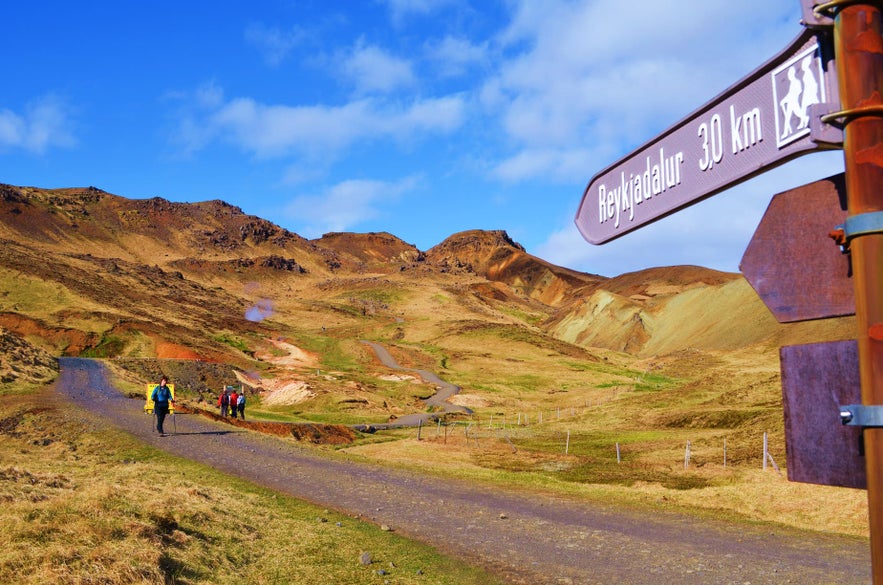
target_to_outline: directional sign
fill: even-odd
[[[747,77],[652,141],[595,176],[586,187],[576,218],[576,225],[585,239],[594,244],[604,243],[805,153],[838,146],[839,135],[831,138],[820,120],[821,115],[837,109],[838,91],[830,42],[824,32],[807,30],[779,54]]]
[[[844,223],[847,215],[845,178],[843,173],[775,195],[772,199],[740,263],[740,270],[779,322],[791,322],[849,315],[855,314],[854,284],[851,277],[850,256],[843,253],[828,234],[837,226]]]
[[[786,439],[786,454],[789,480],[824,485],[859,488],[866,488],[865,458],[861,452],[861,428],[842,426],[840,418],[840,406],[861,403],[858,350],[856,340],[781,347],[780,352]]]

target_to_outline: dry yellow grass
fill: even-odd
[[[380,570],[397,583],[494,583],[495,578],[436,553],[428,548],[358,520],[309,505],[143,446],[126,435],[96,424],[75,410],[60,410],[49,393],[11,395],[0,391],[0,503],[0,582],[12,584],[81,584],[176,583],[181,584],[384,583]],[[371,552],[372,564],[362,566],[360,553]]]
[[[425,385],[380,379],[390,372],[376,363],[359,340],[380,340],[403,365],[431,370],[449,382],[461,385],[474,410],[475,445],[425,440],[416,445],[408,433],[367,439],[350,452],[395,464],[444,465],[453,473],[538,489],[652,505],[665,505],[858,535],[863,535],[862,492],[786,484],[773,470],[759,476],[762,435],[768,432],[773,456],[784,469],[784,437],[777,352],[779,344],[844,339],[853,335],[851,318],[779,327],[743,280],[729,277],[702,281],[703,269],[660,268],[650,276],[634,275],[616,290],[570,289],[553,279],[546,292],[555,297],[555,306],[538,303],[527,277],[541,275],[536,270],[508,275],[508,284],[492,282],[464,267],[485,265],[501,248],[489,241],[466,241],[445,266],[408,261],[400,264],[370,260],[365,238],[336,237],[341,248],[316,254],[312,244],[290,237],[285,244],[243,236],[254,222],[211,203],[183,210],[165,202],[139,206],[113,199],[81,218],[107,239],[84,242],[84,228],[52,244],[0,227],[17,245],[8,247],[0,277],[7,293],[0,305],[9,320],[23,318],[20,329],[60,353],[71,338],[57,326],[69,323],[84,331],[101,333],[108,355],[150,357],[165,343],[226,361],[282,383],[287,376],[308,382],[316,395],[303,402],[263,413],[289,420],[374,422],[423,408],[418,398],[428,393]],[[273,253],[296,259],[308,273],[252,268],[224,263]],[[280,341],[317,355],[317,365],[280,363]],[[243,311],[261,302],[273,308],[261,324],[245,321]],[[43,227],[63,233],[57,212],[42,215]],[[731,461],[726,471],[718,468],[722,440],[728,439]],[[682,462],[686,440],[694,445],[693,465],[685,473]],[[505,438],[484,430],[493,420],[509,427]],[[623,464],[610,463],[614,443],[623,445]],[[154,239],[135,222],[146,220],[158,230]],[[833,520],[816,510],[848,510]],[[572,439],[569,455],[561,455],[568,432]],[[786,487],[779,498],[769,498],[780,482]],[[531,424],[527,430],[511,428],[520,419]],[[71,194],[73,209],[82,204]],[[504,261],[495,270],[512,267]]]
[[[626,476],[634,479],[626,485],[565,480],[559,473],[580,464],[580,456],[564,454],[563,442],[559,454],[521,448],[518,437],[509,441],[488,435],[475,437],[467,444],[462,426],[445,440],[436,438],[434,428],[424,428],[422,440],[418,441],[414,431],[399,441],[363,445],[345,450],[352,455],[403,467],[417,468],[426,473],[457,477],[540,493],[549,492],[585,499],[711,515],[737,522],[744,521],[770,522],[800,529],[849,535],[864,538],[868,537],[868,516],[867,497],[865,491],[790,482],[771,467],[764,471],[759,465],[724,468],[721,464],[683,470],[683,450],[672,458],[661,460],[662,453],[655,453],[656,463],[645,462],[634,471],[634,464],[626,463],[620,465],[633,470]],[[655,467],[669,474],[702,478],[708,485],[686,489],[669,488],[660,483],[637,479]],[[609,454],[615,462],[615,451]]]

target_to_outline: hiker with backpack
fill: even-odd
[[[230,403],[229,401],[230,397],[225,388],[221,393],[218,400],[218,405],[220,409],[220,416],[226,418],[228,415],[228,411]]]
[[[237,407],[239,414],[239,416],[243,421],[245,418],[244,414],[246,401],[244,390],[239,394],[237,401]]]
[[[158,386],[154,387],[151,398],[154,404],[154,410],[156,417],[156,429],[162,438],[167,436],[164,432],[163,427],[165,418],[169,412],[170,408],[170,403],[174,405],[174,400],[172,392],[167,383],[167,378],[163,375]]]
[[[235,419],[237,416],[237,407],[238,397],[237,393],[234,388],[229,397],[229,404],[231,417]]]

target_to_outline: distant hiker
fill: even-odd
[[[235,390],[233,390],[229,398],[229,404],[231,416],[235,419],[237,416],[237,410],[238,396]]]
[[[164,420],[169,411],[169,407],[170,403],[174,404],[174,400],[170,389],[167,384],[167,379],[164,375],[160,381],[159,385],[155,387],[151,395],[151,399],[154,403],[154,411],[156,415],[156,429],[160,436],[166,436],[163,429]]]
[[[220,409],[220,416],[224,417],[228,417],[229,399],[229,395],[225,388],[221,393],[218,400],[218,405]]]
[[[244,391],[238,395],[237,406],[240,418],[243,420],[245,419],[244,412],[245,410],[246,400]]]

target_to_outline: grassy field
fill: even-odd
[[[466,391],[480,398],[473,415],[440,427],[426,426],[418,439],[416,430],[402,430],[346,448],[347,453],[376,461],[539,492],[551,492],[630,505],[712,516],[736,522],[770,522],[802,529],[867,537],[867,500],[865,491],[789,482],[786,476],[785,442],[777,365],[773,354],[754,349],[717,355],[684,355],[623,367],[610,362],[584,363],[582,368],[583,384],[551,391],[525,390],[523,379],[547,376],[548,372],[531,374],[518,363],[498,372],[503,382],[496,388],[469,386],[469,377],[464,377]],[[763,435],[767,435],[771,460],[763,466]]]
[[[404,342],[381,340],[401,365],[434,371],[463,388],[455,400],[473,409],[473,415],[447,417],[443,426],[426,426],[418,441],[416,428],[361,436],[354,445],[338,448],[349,456],[512,487],[718,517],[737,522],[764,522],[867,538],[867,499],[864,491],[788,482],[777,348],[757,346],[738,351],[718,352],[690,350],[644,359],[602,350],[582,353],[549,340],[474,322],[461,322],[430,338]],[[291,378],[306,381],[316,396],[295,404],[266,406],[256,397],[248,406],[253,419],[347,424],[387,422],[389,415],[424,411],[420,398],[432,394],[432,387],[414,380],[385,380],[391,371],[375,363],[365,345],[327,333],[290,338],[320,356],[331,355],[336,369],[288,368]],[[766,433],[772,460],[763,468],[763,441]]]
[[[287,497],[150,448],[115,430],[97,426],[79,411],[61,407],[45,389],[0,387],[0,507],[0,583],[18,584],[231,583],[278,584],[301,583],[432,583],[442,584],[495,583],[491,576],[376,526]],[[370,563],[362,564],[362,553],[370,554]]]

